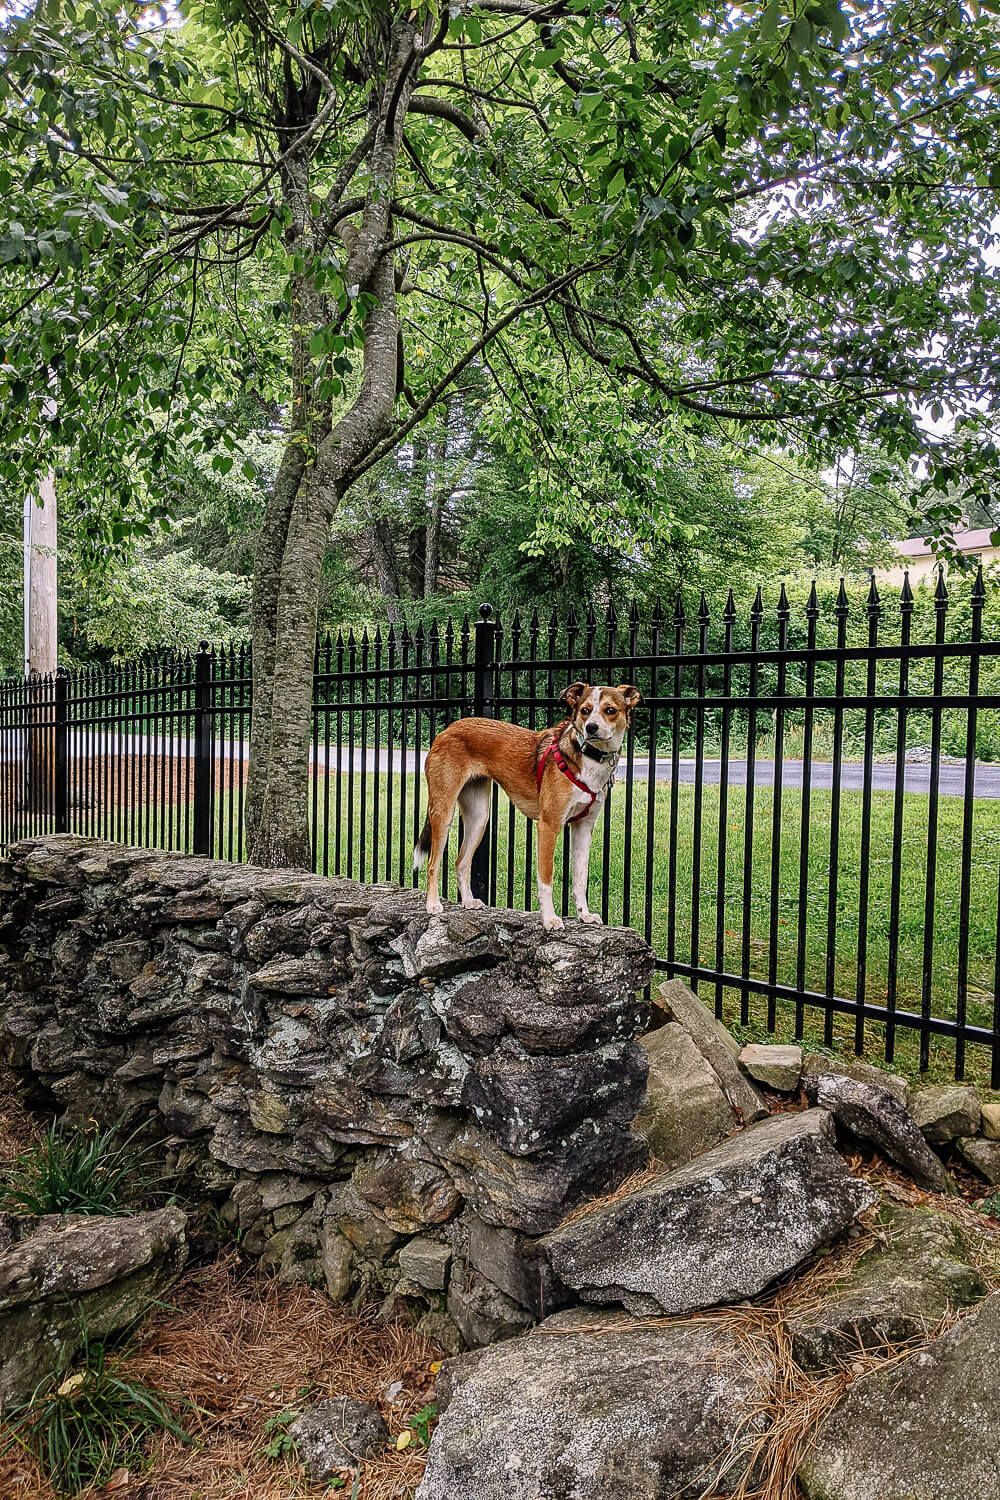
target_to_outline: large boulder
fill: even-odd
[[[875,1145],[879,1151],[903,1167],[919,1182],[935,1191],[943,1192],[955,1190],[949,1173],[931,1149],[905,1106],[888,1089],[843,1075],[809,1073],[804,1077],[804,1088],[810,1102],[830,1111],[841,1125],[854,1135]]]
[[[860,1350],[887,1350],[926,1337],[947,1314],[984,1296],[987,1290],[979,1271],[972,1265],[962,1231],[953,1217],[925,1208],[909,1208],[885,1204],[879,1212],[878,1226],[884,1241],[864,1255],[848,1275],[816,1304],[789,1317],[793,1354],[799,1365],[811,1370],[826,1370],[851,1361]]]
[[[767,1348],[709,1321],[675,1326],[642,1325],[615,1313],[600,1317],[576,1308],[549,1319],[532,1333],[447,1363],[438,1381],[438,1397],[445,1409],[434,1435],[417,1500],[576,1500],[603,1494],[629,1500],[691,1500],[704,1494],[731,1495],[748,1470],[748,1454],[767,1420],[761,1415],[774,1370]]]
[[[835,1148],[832,1117],[824,1111],[778,1115],[747,1129],[684,1166],[622,1196],[599,1205],[545,1237],[543,1245],[559,1278],[588,1302],[621,1304],[637,1314],[680,1313],[753,1297],[841,1233],[876,1197],[871,1186],[852,1177]]]
[[[647,1140],[653,1155],[669,1169],[682,1164],[721,1141],[737,1127],[738,1120],[714,1072],[684,1027],[673,1021],[641,1038],[641,1044],[648,1058],[648,1074],[645,1098],[632,1127]]]
[[[806,1500],[994,1500],[1000,1492],[1000,1390],[993,1376],[1000,1337],[1000,1291],[984,1300],[947,1332],[905,1360],[857,1379],[821,1425],[813,1447],[798,1473]]]
[[[41,1380],[66,1365],[87,1338],[99,1339],[133,1324],[166,1290],[187,1260],[186,1216],[179,1208],[167,1208],[126,1217],[46,1216],[27,1224],[23,1237],[0,1254],[0,1406],[27,1400]]]

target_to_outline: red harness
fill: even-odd
[[[568,824],[575,823],[588,815],[597,799],[597,794],[584,782],[577,777],[560,750],[558,742],[565,729],[561,727],[555,737],[539,758],[536,768],[536,779],[539,792],[547,763],[551,759],[559,770],[569,779],[574,786],[586,794],[589,800],[587,805],[572,817],[566,820]]]

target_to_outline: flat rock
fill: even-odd
[[[332,1478],[338,1471],[358,1468],[365,1459],[383,1451],[389,1436],[385,1422],[376,1408],[365,1402],[342,1397],[320,1402],[302,1412],[287,1430],[295,1442],[297,1455],[310,1479],[319,1482]]]
[[[802,1047],[794,1045],[751,1043],[743,1047],[739,1055],[739,1061],[744,1070],[757,1082],[780,1092],[793,1093],[798,1089],[802,1073],[803,1057]]]
[[[0,1255],[0,1405],[26,1400],[44,1377],[62,1368],[89,1337],[95,1340],[133,1324],[147,1309],[151,1300],[163,1294],[187,1260],[186,1215],[176,1207],[122,1217],[94,1216],[42,1217],[28,1234]]]
[[[669,1168],[680,1165],[715,1145],[737,1127],[738,1120],[714,1072],[685,1028],[675,1021],[641,1037],[641,1044],[648,1058],[648,1073],[645,1097],[632,1127],[648,1141],[651,1152]]]
[[[685,1028],[713,1070],[731,1105],[744,1125],[763,1118],[769,1113],[766,1102],[742,1072],[739,1063],[740,1047],[727,1029],[682,980],[672,979],[659,985],[658,994],[661,1004],[671,1018]]]
[[[1000,1185],[1000,1140],[986,1139],[978,1137],[959,1138],[955,1144],[960,1155],[975,1171],[991,1185]]]
[[[873,1065],[859,1058],[830,1057],[824,1054],[813,1052],[807,1053],[803,1061],[803,1077],[829,1074],[849,1078],[885,1089],[905,1105],[909,1094],[909,1084],[905,1078]]]
[[[909,1099],[909,1111],[929,1142],[945,1145],[959,1137],[967,1137],[976,1134],[980,1128],[981,1108],[978,1094],[972,1086],[960,1084],[928,1085],[912,1092]]]
[[[538,1320],[560,1309],[573,1300],[556,1278],[538,1240],[515,1231],[491,1225],[467,1211],[463,1218],[463,1227],[467,1230],[463,1252],[464,1257],[473,1268]]]
[[[557,1276],[587,1302],[620,1303],[637,1314],[683,1313],[753,1297],[841,1233],[876,1198],[873,1188],[851,1176],[835,1147],[832,1117],[823,1110],[776,1116],[749,1128],[683,1166],[622,1197],[599,1205],[547,1236],[543,1244]]]
[[[731,1495],[748,1468],[747,1450],[759,1434],[773,1367],[765,1346],[741,1341],[709,1322],[664,1327],[638,1324],[627,1318],[575,1309],[549,1319],[532,1333],[445,1364],[436,1392],[445,1409],[432,1440],[426,1469],[416,1500],[583,1500],[603,1495],[629,1500],[692,1500],[704,1494]]]
[[[788,1318],[794,1358],[804,1369],[825,1371],[850,1362],[862,1350],[886,1350],[925,1338],[946,1315],[985,1296],[986,1285],[972,1263],[959,1224],[949,1216],[927,1209],[885,1204],[878,1214],[878,1225],[885,1242],[864,1255],[846,1278],[823,1297],[822,1304]]]
[[[532,1325],[534,1319],[528,1311],[466,1262],[459,1262],[453,1270],[449,1282],[446,1305],[448,1314],[460,1332],[466,1347],[473,1349],[514,1337]]]
[[[994,1500],[1000,1492],[1000,1390],[993,1376],[1000,1337],[1000,1293],[994,1293],[928,1346],[884,1370],[863,1375],[852,1384],[819,1429],[814,1445],[798,1473],[806,1500]]]
[[[874,1144],[883,1154],[903,1167],[919,1182],[936,1191],[954,1191],[953,1179],[928,1144],[909,1112],[897,1097],[883,1088],[845,1075],[807,1073],[804,1078],[805,1091],[810,1103],[830,1111],[841,1125],[853,1134]]]

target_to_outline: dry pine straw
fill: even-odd
[[[267,1418],[334,1395],[376,1402],[394,1438],[429,1400],[439,1351],[429,1340],[402,1325],[381,1323],[332,1304],[321,1293],[305,1287],[287,1287],[258,1275],[241,1274],[234,1256],[188,1274],[173,1291],[171,1311],[154,1316],[120,1366],[177,1401],[182,1422],[194,1440],[188,1446],[164,1434],[155,1440],[144,1474],[120,1472],[104,1490],[88,1490],[86,1500],[237,1500],[299,1500],[331,1494],[326,1485],[309,1485],[294,1457],[270,1458],[263,1454]],[[424,1456],[417,1443],[400,1453],[392,1449],[364,1464],[358,1500],[410,1500],[424,1467]],[[1,1500],[55,1500],[54,1493],[20,1448],[0,1457]],[[344,1491],[333,1491],[348,1500],[353,1489],[350,1478]]]

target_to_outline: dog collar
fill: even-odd
[[[621,751],[603,751],[589,741],[584,741],[580,748],[582,754],[599,762],[617,761]]]

